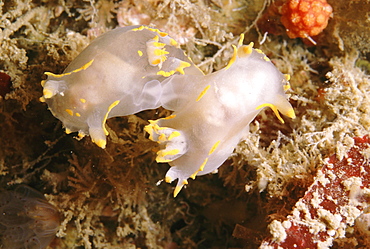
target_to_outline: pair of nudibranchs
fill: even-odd
[[[157,154],[156,162],[165,162],[171,165],[165,177],[166,183],[178,179],[174,193],[175,197],[184,185],[188,183],[187,179],[215,171],[230,155],[239,142],[249,130],[249,124],[263,107],[270,107],[283,123],[278,111],[291,118],[295,118],[294,110],[288,101],[285,92],[289,87],[289,76],[281,73],[270,61],[262,51],[252,48],[253,44],[243,45],[243,35],[241,38],[228,65],[223,69],[207,75],[203,74],[182,51],[176,41],[160,30],[142,26],[133,26],[114,29],[97,38],[71,62],[62,74],[44,73],[49,77],[41,83],[44,89],[41,101],[46,102],[54,116],[62,121],[68,133],[78,131],[79,138],[89,134],[93,142],[104,149],[106,145],[106,137],[108,133],[105,124],[108,118],[132,114],[148,109],[154,109],[161,106],[174,112],[171,116],[150,122],[145,128],[150,139],[159,143],[160,149]]]

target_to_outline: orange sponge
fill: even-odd
[[[290,38],[298,38],[296,37],[312,39],[310,38],[319,34],[322,30],[326,28],[329,19],[332,15],[333,8],[328,4],[326,0],[289,0],[284,3],[281,9],[281,15],[282,13],[281,21],[285,27],[287,33]]]

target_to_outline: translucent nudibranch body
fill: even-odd
[[[289,88],[288,75],[283,75],[270,61],[262,51],[253,48],[253,44],[243,46],[243,35],[239,42],[238,47],[234,46],[234,54],[228,65],[224,69],[205,76],[190,60],[177,45],[177,43],[164,32],[143,26],[131,26],[110,31],[94,40],[65,70],[63,74],[46,73],[49,78],[41,83],[44,87],[42,101],[46,102],[54,115],[63,122],[67,133],[78,131],[80,138],[88,134],[98,146],[105,148],[107,131],[105,125],[107,119],[111,117],[129,115],[148,109],[154,109],[160,106],[175,112],[171,116],[151,122],[145,128],[152,140],[159,143],[160,149],[157,154],[157,162],[166,162],[172,166],[167,173],[165,179],[167,183],[178,179],[174,194],[176,196],[189,179],[215,171],[227,159],[240,141],[249,132],[249,124],[263,107],[270,107],[274,112],[280,121],[284,122],[279,112],[291,118],[296,117],[284,91]]]
[[[226,68],[205,76],[189,75],[178,75],[167,79],[163,84],[162,102],[164,108],[174,110],[174,114],[169,117],[150,122],[144,129],[150,134],[150,139],[159,142],[160,150],[157,154],[157,162],[167,162],[172,166],[168,171],[165,178],[166,183],[178,179],[174,194],[175,197],[184,185],[188,183],[188,178],[194,178],[198,175],[203,175],[215,171],[231,154],[244,135],[249,132],[249,124],[263,107],[270,107],[281,121],[284,122],[278,111],[291,118],[295,118],[294,110],[287,100],[285,90],[289,87],[288,83],[289,77],[281,73],[260,50],[252,49],[253,43],[247,46],[242,44],[243,37],[241,37],[238,48],[234,47],[234,55]]]
[[[54,116],[62,121],[67,133],[78,131],[80,138],[88,134],[98,146],[105,148],[107,131],[105,125],[106,120],[112,117],[133,114],[148,109],[158,108],[161,104],[162,87],[161,82],[172,75],[185,73],[199,75],[203,75],[201,71],[193,64],[178,46],[176,42],[165,33],[158,30],[142,26],[129,26],[131,27],[118,28],[104,34],[96,39],[72,61],[62,74],[45,73],[48,77],[42,84],[44,88],[41,100],[46,102]]]

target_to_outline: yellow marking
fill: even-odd
[[[43,96],[45,99],[49,99],[49,98],[53,97],[53,92],[47,89],[43,89]]]
[[[164,37],[168,35],[167,33],[163,32],[158,29],[151,28],[147,27],[144,27],[149,30],[157,33],[162,37]]]
[[[132,29],[132,31],[140,31],[144,29],[145,28],[147,27],[144,26],[140,26],[140,27]]]
[[[50,76],[57,78],[59,78],[65,75],[67,75],[71,73],[63,74],[56,74],[49,72],[44,72],[45,75]]]
[[[92,65],[92,64],[94,60],[93,58],[92,60],[86,63],[86,64],[79,68],[67,73],[59,74],[54,74],[50,72],[46,72],[43,74],[46,74],[48,76],[52,76],[56,78],[60,78],[64,76],[69,75],[73,73],[76,73],[80,71],[85,70]]]
[[[197,102],[201,100],[200,99],[206,94],[206,92],[209,90],[210,86],[209,84],[208,87],[207,85],[199,95],[196,100]]]
[[[161,60],[162,59],[156,59],[152,61],[151,64],[156,65],[160,64]]]
[[[75,112],[77,113],[74,114],[78,117],[81,117],[80,113]]]
[[[93,141],[96,145],[103,149],[105,149],[106,145],[106,140],[102,139],[100,139],[96,141]]]
[[[170,38],[170,45],[177,47],[178,47],[178,43],[172,38]]]
[[[295,113],[293,109],[292,107],[291,110],[290,108],[286,114],[289,118],[295,119],[296,117]]]
[[[290,74],[284,74],[284,77],[286,81],[289,81],[291,77]]]
[[[181,74],[185,74],[184,70],[183,69],[187,67],[191,66],[191,64],[187,62],[183,61],[181,61],[179,66],[174,70],[172,70],[168,72],[162,70],[157,72],[157,75],[162,75],[160,76],[168,77],[176,73],[176,71],[180,73]]]
[[[144,29],[146,29],[157,33],[161,36],[164,37],[168,35],[167,33],[163,32],[158,29],[151,28],[146,26],[140,26],[140,27],[132,29],[132,31],[140,31]]]
[[[116,101],[114,101],[108,108],[107,112],[104,117],[103,119],[102,126],[103,129],[106,136],[109,134],[109,133],[105,126],[106,121],[111,110],[121,102],[118,100]],[[98,145],[98,143],[96,143],[99,147],[103,148],[103,147]],[[105,146],[104,147],[105,149]]]
[[[168,77],[171,76],[177,72],[174,70],[167,72],[166,72],[162,70],[160,71],[159,72],[158,70],[157,75],[160,75],[164,77]]]
[[[179,150],[177,149],[172,149],[174,150],[166,151],[158,151],[157,154],[156,161],[162,163],[174,161],[171,159],[165,159],[164,157],[168,155],[175,155],[179,153]]]
[[[94,60],[93,58],[92,60],[87,63],[80,68],[72,71],[73,72],[77,72],[82,70],[86,70],[89,66],[90,67]]]
[[[195,179],[197,174],[198,174],[199,170],[196,171],[189,177],[194,180]]]
[[[210,155],[216,150],[220,143],[220,140],[218,141],[212,146],[211,150],[210,150],[208,155]]]
[[[292,87],[288,84],[283,86],[284,91],[286,91]]]
[[[165,120],[172,119],[176,117],[176,116],[177,115],[173,114],[167,117],[161,119]],[[154,122],[155,122],[155,121],[154,120]]]
[[[69,115],[73,116],[73,110],[69,109],[65,109],[65,110]]]
[[[81,103],[86,103],[86,99],[82,98],[80,99],[79,99]]]
[[[262,50],[260,49],[255,49],[255,51],[261,54],[264,54]]]
[[[240,36],[238,43],[238,47],[241,47],[243,44],[244,38],[244,34],[243,32]]]
[[[86,135],[84,133],[80,132],[78,134],[79,139],[81,139]]]
[[[163,48],[166,44],[165,43],[157,42],[153,42],[153,45],[156,47]]]
[[[208,157],[206,158],[205,159],[197,171],[196,171],[189,177],[192,178],[193,180],[197,177],[196,176],[199,172],[204,170],[204,168],[208,161]],[[218,142],[217,141],[213,147],[218,146],[219,141]],[[211,152],[212,151],[213,154],[212,148],[211,150],[209,154],[210,156]]]
[[[161,127],[157,125],[158,120],[149,120],[149,122],[150,124],[145,126],[144,129],[148,134],[149,132],[149,139],[151,139],[153,141],[158,141],[153,138],[153,133],[158,134],[160,130],[165,130],[169,128],[167,127]],[[170,116],[162,119],[170,119],[175,117],[177,115],[172,115]],[[168,136],[172,138],[176,135],[176,131],[174,131],[170,136]],[[172,137],[171,136],[172,134]]]
[[[44,87],[46,80],[42,80],[41,82],[41,86]]]
[[[205,166],[208,161],[208,156],[204,161],[199,168],[199,171],[203,171]]]
[[[175,155],[179,153],[181,151],[178,149],[173,149],[168,151],[164,151],[162,150],[157,153],[157,155],[158,157],[163,158],[168,155]]]
[[[132,31],[140,31],[144,29],[146,29],[150,31],[152,31],[158,34],[162,37],[164,37],[168,35],[167,33],[163,32],[158,29],[151,28],[146,26],[140,26],[140,27],[132,29]]]
[[[171,177],[170,176],[166,176],[164,180],[165,180],[166,183],[171,183],[173,181]]]
[[[41,102],[45,102],[45,98],[44,97],[40,97],[39,100]]]
[[[273,111],[279,120],[283,123],[285,123],[283,119],[282,119],[276,106],[272,104],[268,103],[264,103],[266,104],[263,104],[257,107],[256,110],[260,109],[264,107],[270,107]],[[294,114],[294,111],[293,112]]]
[[[153,129],[157,132],[160,130],[165,130],[169,128],[167,127],[162,127],[158,126],[155,122],[153,125]]]
[[[144,131],[148,133],[149,135],[149,139],[153,141],[154,141],[153,134],[154,129],[153,128],[153,124],[148,124],[150,125],[146,125],[144,128]]]
[[[149,127],[150,125],[152,129],[157,132],[157,131],[161,129],[161,127],[159,127],[156,123],[156,121],[150,120],[149,119],[150,124]]]
[[[176,186],[174,192],[174,199],[176,197],[181,190],[183,186],[184,185],[178,185],[180,186]]]
[[[180,72],[179,73],[184,75],[185,73],[183,69],[191,66],[191,64],[187,62],[183,61],[181,61],[180,64],[176,69],[176,71]]]
[[[167,139],[165,135],[165,134],[162,133],[158,138],[159,141],[162,142],[166,141]]]
[[[264,56],[263,59],[268,62],[271,60],[266,56]]]
[[[72,132],[69,128],[65,128],[65,133],[68,134],[72,133]]]
[[[164,55],[161,56],[161,61],[163,62],[167,60],[167,57]]]
[[[167,163],[173,161],[173,160],[161,158],[157,156],[156,161],[156,162],[161,163]]]
[[[184,185],[188,184],[188,182],[185,178],[182,183]]]
[[[231,65],[236,61],[237,53],[237,49],[235,45],[232,45],[234,52],[233,50],[233,55],[228,64],[225,68],[227,69],[230,68]]]
[[[157,29],[155,30],[160,31],[157,33],[162,37],[164,37],[168,36],[168,33],[164,32],[162,32]]]
[[[159,37],[157,36],[155,36],[152,40],[156,41],[157,43],[159,41]]]
[[[238,56],[240,57],[244,57],[251,54],[253,50],[253,46],[254,44],[252,41],[249,45],[245,46],[243,46],[239,49],[238,50]]]
[[[181,133],[177,131],[175,131],[171,133],[167,139],[170,140],[176,137],[181,136]]]
[[[155,49],[154,51],[154,55],[158,56],[162,56],[168,54],[169,54],[169,52],[164,50],[165,49]]]
[[[140,50],[137,51],[137,52],[140,57],[143,55],[143,52]]]

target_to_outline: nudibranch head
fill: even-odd
[[[134,26],[132,27],[118,28],[104,34],[96,39],[72,61],[62,74],[44,73],[49,77],[41,83],[44,89],[41,100],[47,103],[53,115],[62,121],[67,133],[78,131],[80,137],[90,134],[92,141],[102,148],[105,148],[107,131],[105,123],[108,118],[133,114],[148,109],[158,108],[161,104],[162,87],[161,82],[172,75],[185,73],[202,75],[201,71],[193,64],[178,46],[176,42],[164,32],[144,26]]]
[[[188,184],[188,179],[215,171],[231,154],[233,150],[248,131],[250,123],[264,106],[272,108],[279,120],[283,122],[279,112],[291,118],[295,118],[294,110],[288,101],[285,92],[289,87],[289,76],[283,75],[261,51],[253,48],[253,44],[242,45],[243,37],[240,38],[239,45],[234,47],[234,54],[228,65],[223,69],[205,76],[187,75],[176,75],[163,81],[162,105],[166,108],[175,111],[171,117],[152,121],[145,129],[150,135],[150,139],[159,143],[160,150],[157,154],[157,162],[168,162],[171,166],[165,177],[165,182],[171,182],[178,179],[174,193],[175,197],[184,185]]]

